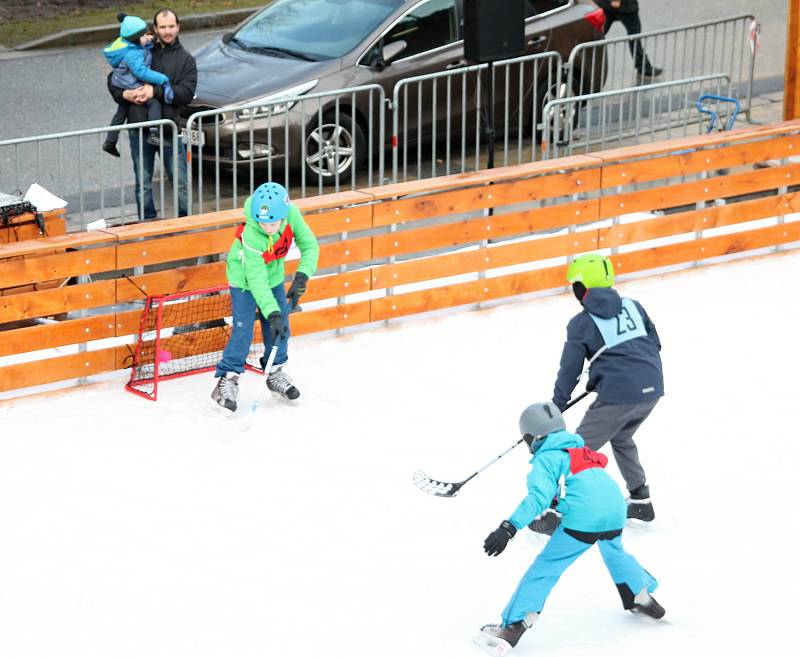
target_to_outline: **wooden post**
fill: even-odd
[[[787,12],[787,33],[786,56],[784,91],[784,120],[800,118],[800,93],[796,80],[797,74],[800,69],[800,0],[787,0],[788,5]]]

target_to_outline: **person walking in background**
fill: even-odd
[[[641,22],[639,16],[639,9],[638,0],[593,0],[605,13],[605,24],[604,33],[607,34],[612,24],[618,20],[622,23],[629,35],[640,34],[642,30]],[[654,78],[660,76],[664,69],[653,66],[642,47],[641,43],[638,39],[629,42],[629,48],[634,60],[634,65],[639,78]]]
[[[519,429],[532,455],[532,468],[527,477],[528,492],[509,519],[503,521],[484,541],[484,550],[489,557],[501,554],[518,530],[526,526],[549,505],[552,498],[558,495],[560,483],[563,479],[564,491],[558,507],[563,513],[562,521],[523,577],[502,614],[502,623],[483,626],[474,641],[492,655],[502,657],[515,647],[522,636],[538,619],[550,592],[564,571],[579,557],[596,544],[620,596],[624,609],[660,620],[666,612],[651,594],[659,583],[623,548],[621,537],[626,516],[626,505],[618,486],[604,470],[608,458],[586,447],[581,436],[567,432],[562,415],[552,402],[529,405],[520,416]]]
[[[184,49],[179,40],[180,22],[176,13],[169,8],[158,11],[155,15],[153,23],[157,39],[153,51],[152,69],[169,77],[174,98],[171,104],[162,105],[162,118],[171,120],[179,126],[181,109],[193,99],[197,83],[197,69],[194,57]],[[185,145],[179,137],[177,149],[173,149],[173,136],[169,129],[163,131],[164,140],[160,148],[146,141],[140,144],[139,131],[129,131],[130,146],[134,169],[136,202],[139,217],[145,220],[155,219],[157,215],[153,197],[152,181],[156,152],[163,153],[162,166],[173,185],[173,169],[177,167],[178,201],[178,216],[186,216],[188,199]],[[108,76],[107,85],[110,93],[118,104],[125,100],[131,103],[128,114],[128,123],[147,121],[146,103],[151,99],[164,100],[164,90],[162,86],[146,84],[136,89],[119,89],[112,84],[112,75]]]
[[[290,203],[287,190],[280,184],[271,182],[260,185],[244,204],[245,223],[240,226],[228,254],[226,270],[231,296],[233,327],[228,343],[216,368],[215,376],[219,378],[211,397],[227,415],[236,411],[238,396],[238,376],[243,372],[252,341],[254,323],[258,312],[264,345],[264,355],[261,359],[262,369],[266,366],[272,346],[277,344],[277,353],[267,377],[266,385],[270,391],[290,401],[296,400],[301,394],[282,369],[288,359],[289,313],[296,308],[300,297],[305,293],[308,279],[315,273],[319,254],[318,242],[296,205]],[[288,293],[284,288],[285,275],[284,260],[294,239],[302,255]]]
[[[650,414],[664,393],[662,366],[660,355],[661,345],[655,326],[640,302],[622,297],[612,287],[615,281],[613,266],[609,258],[598,254],[588,254],[577,257],[568,267],[567,279],[583,309],[569,321],[552,400],[559,410],[564,410],[581,376],[585,360],[590,364],[587,389],[597,391],[596,399],[589,407],[576,431],[590,449],[597,450],[610,441],[615,460],[629,492],[627,517],[648,522],[655,517],[645,473],[640,461],[633,435]],[[529,526],[532,530],[549,534],[559,525],[560,517],[555,508],[549,508]]]
[[[103,52],[106,59],[112,67],[111,84],[120,90],[140,88],[144,83],[162,86],[164,103],[171,103],[173,99],[173,92],[167,76],[151,69],[153,36],[147,33],[147,25],[141,18],[120,13],[117,17],[121,24],[119,38],[104,48]],[[161,104],[156,98],[151,98],[144,103],[147,110],[147,121],[155,121],[162,118]],[[130,105],[128,101],[122,99],[109,125],[115,126],[122,125],[126,121]],[[104,151],[116,157],[120,156],[116,146],[119,135],[119,131],[110,131],[101,147]],[[154,126],[149,129],[151,144],[158,136],[158,128]]]

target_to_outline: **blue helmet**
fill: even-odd
[[[286,188],[278,183],[270,182],[260,185],[254,192],[251,203],[251,212],[258,223],[272,223],[284,220],[288,217],[289,209],[289,197]]]

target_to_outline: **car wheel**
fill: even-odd
[[[325,184],[335,184],[338,178],[339,183],[349,182],[353,174],[363,163],[366,152],[366,144],[364,134],[358,123],[353,121],[352,117],[341,110],[338,116],[330,111],[324,114],[320,123],[312,127],[306,138],[305,164],[307,177],[320,180]]]

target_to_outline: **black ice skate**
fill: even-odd
[[[546,510],[538,517],[528,525],[529,529],[535,532],[548,535],[552,535],[559,526],[561,521],[561,514],[551,508]]]
[[[538,617],[538,613],[532,611],[522,620],[507,625],[493,624],[486,625],[481,628],[479,635],[474,638],[474,642],[489,654],[495,657],[504,657],[514,648],[525,631],[531,627]]]
[[[266,382],[267,388],[278,397],[291,401],[295,400],[300,397],[300,392],[293,384],[289,376],[282,371],[283,365],[274,365],[271,369]]]
[[[661,619],[665,614],[665,610],[645,588],[635,596],[633,606],[630,611],[637,613],[641,613],[655,619]]]
[[[655,516],[654,509],[649,496],[649,489],[647,485],[643,485],[629,492],[631,496],[626,500],[627,504],[627,518],[631,519],[635,519],[647,522],[654,520]]]
[[[231,372],[226,372],[224,376],[220,377],[211,395],[212,399],[219,405],[222,412],[229,415],[236,411],[237,407],[238,391],[238,374]]]

